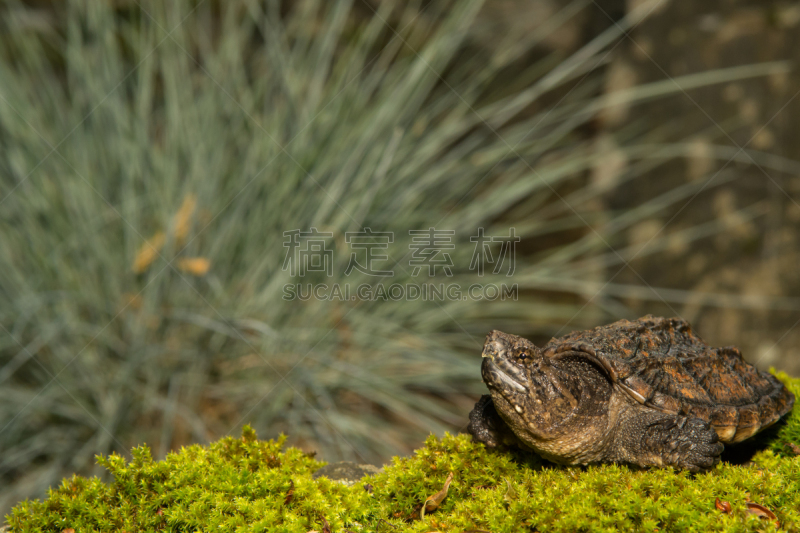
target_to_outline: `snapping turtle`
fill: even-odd
[[[496,331],[489,332],[483,350],[482,376],[491,393],[482,397],[470,414],[469,432],[488,447],[513,446],[533,450],[547,459],[561,464],[584,464],[597,461],[630,463],[642,466],[671,466],[696,472],[716,465],[725,443],[737,443],[768,427],[791,410],[795,398],[775,376],[759,371],[745,361],[736,347],[712,348],[692,333],[691,326],[683,320],[647,316],[635,321],[622,320],[612,324],[554,339],[541,349],[524,338]]]

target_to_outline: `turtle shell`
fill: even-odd
[[[576,332],[561,338],[551,340],[544,348],[544,356],[557,357],[561,354],[581,352],[606,369],[614,383],[636,402],[660,411],[697,417],[710,423],[723,443],[740,442],[772,424],[792,409],[794,397],[781,382],[769,373],[759,371],[744,360],[739,350],[734,347],[712,348],[693,333],[690,324],[678,318],[660,318],[649,315],[634,321],[623,320],[591,330]]]

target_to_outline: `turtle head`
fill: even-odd
[[[494,405],[500,415],[512,429],[516,435],[524,440],[528,437],[534,440],[547,440],[559,432],[563,425],[579,407],[581,387],[578,376],[572,376],[563,369],[553,365],[540,349],[527,339],[495,330],[488,334],[483,349],[482,377],[490,391]]]

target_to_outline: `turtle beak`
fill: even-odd
[[[502,390],[511,390],[523,393],[527,393],[528,389],[524,384],[527,380],[521,370],[514,365],[502,359],[498,359],[484,358],[481,369],[484,382],[491,388],[499,388]]]
[[[506,346],[501,340],[502,333],[497,330],[492,330],[487,336],[482,353],[482,358],[486,358],[493,360],[497,357],[502,357],[504,353]]]
[[[523,368],[514,363],[509,342],[510,336],[497,330],[493,330],[487,336],[482,353],[483,361],[481,369],[484,382],[491,388],[508,391],[527,392],[528,379]]]

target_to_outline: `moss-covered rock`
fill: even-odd
[[[161,531],[252,532],[272,530],[303,533],[310,531],[449,531],[482,530],[495,533],[517,531],[776,531],[775,522],[747,512],[746,501],[763,505],[777,514],[781,530],[800,531],[800,459],[788,444],[800,444],[800,409],[795,409],[786,422],[763,433],[751,446],[758,450],[744,466],[724,461],[712,471],[697,475],[669,470],[637,470],[615,464],[569,468],[548,464],[531,455],[490,452],[464,435],[431,438],[410,458],[397,458],[380,473],[349,487],[322,478],[312,479],[312,473],[324,464],[294,448],[283,449],[283,441],[259,441],[251,428],[245,428],[241,438],[225,438],[209,446],[190,446],[170,455],[163,461],[153,461],[147,447],[135,448],[131,463],[116,455],[98,459],[115,476],[112,483],[74,476],[50,492],[47,499],[21,502],[6,519],[15,532]],[[424,500],[441,490],[450,471],[455,475],[441,507],[419,518]],[[779,376],[800,397],[800,381]],[[715,508],[715,498],[731,503],[730,514]]]

